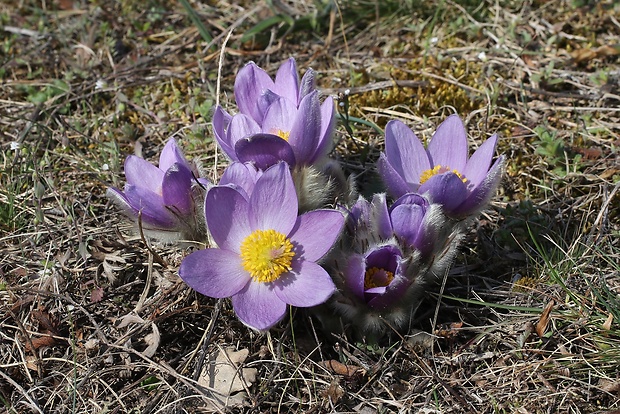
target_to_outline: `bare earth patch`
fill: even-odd
[[[576,0],[475,2],[469,1],[272,1],[244,2],[9,0],[0,5],[0,408],[6,413],[348,412],[493,413],[618,412],[620,405],[620,8],[613,0],[586,2]],[[192,247],[180,248],[145,241],[104,197],[107,186],[123,186],[122,161],[131,153],[153,160],[171,135],[216,178],[226,162],[216,151],[209,124],[215,102],[233,107],[232,88],[236,71],[251,59],[271,73],[288,56],[296,57],[299,67],[316,69],[323,92],[339,97],[341,118],[334,155],[359,179],[361,192],[367,195],[380,188],[374,165],[383,144],[382,129],[389,119],[401,119],[425,140],[449,113],[460,113],[476,146],[493,133],[500,133],[499,152],[507,155],[505,176],[496,201],[470,229],[465,244],[444,284],[429,292],[412,328],[374,343],[327,332],[312,315],[297,311],[266,335],[251,331],[235,318],[230,302],[197,295],[178,278],[177,268]]]

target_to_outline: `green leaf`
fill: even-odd
[[[243,43],[249,40],[256,35],[261,33],[273,26],[277,25],[281,23],[285,23],[286,25],[291,26],[294,24],[294,19],[289,16],[281,14],[279,14],[263,20],[250,29],[241,37],[240,42]]]
[[[213,38],[209,31],[203,23],[200,17],[196,11],[192,7],[187,0],[179,0],[187,12],[190,19],[194,25],[195,25],[204,41],[208,43],[212,42]],[[211,46],[212,49],[215,46]]]

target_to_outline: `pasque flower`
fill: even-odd
[[[431,201],[442,205],[448,215],[457,218],[465,218],[477,212],[487,204],[499,184],[504,157],[501,156],[491,165],[498,137],[494,135],[487,140],[469,158],[466,129],[458,115],[450,115],[437,129],[426,149],[412,131],[400,121],[392,120],[386,125],[385,140],[385,153],[381,154],[378,165],[379,171],[391,195],[396,198],[408,192],[417,192],[421,194],[427,194]]]
[[[394,328],[402,327],[412,315],[429,285],[443,275],[451,263],[458,245],[460,228],[445,217],[440,206],[430,204],[426,198],[409,192],[388,207],[385,194],[375,194],[371,202],[361,197],[351,209],[347,217],[346,231],[339,248],[335,249],[327,263],[338,288],[338,292],[328,304],[334,311],[328,311],[323,321],[334,316],[366,333],[376,334],[386,330],[386,322]]]
[[[199,183],[195,177],[194,169],[185,158],[182,152],[174,139],[170,139],[164,147],[160,155],[158,167],[139,157],[131,155],[125,159],[124,170],[127,182],[123,191],[113,187],[108,188],[107,193],[108,197],[130,217],[135,219],[140,218],[144,229],[150,232],[153,236],[165,239],[173,239],[181,237],[197,240],[202,240],[206,231],[196,207],[202,197],[202,187],[209,187],[208,181],[201,178]]]
[[[182,261],[179,271],[181,278],[191,287],[204,295],[217,298],[232,297],[233,308],[241,321],[252,328],[260,330],[268,329],[282,319],[286,312],[287,304],[300,307],[311,307],[324,302],[333,294],[335,287],[328,273],[317,263],[331,248],[339,236],[344,222],[344,216],[337,210],[315,210],[298,216],[298,203],[289,166],[281,161],[263,172],[250,189],[250,194],[233,186],[217,186],[210,189],[206,197],[206,220],[213,239],[218,247],[193,252]]]
[[[390,243],[369,248],[364,254],[353,254],[348,258],[344,272],[346,289],[350,292],[360,301],[367,305],[369,309],[378,310],[386,310],[396,305],[406,292],[410,284],[403,271],[406,264],[403,258],[403,254],[398,246]]]
[[[300,81],[295,60],[291,58],[281,65],[274,80],[262,69],[251,61],[237,73],[234,88],[236,102],[240,112],[232,116],[219,106],[215,110],[213,121],[214,132],[219,146],[232,161],[253,162],[260,169],[265,169],[279,161],[286,161],[290,166],[314,164],[324,159],[331,148],[331,139],[335,124],[335,111],[333,99],[328,96],[321,105],[314,81],[315,72],[309,69]]]

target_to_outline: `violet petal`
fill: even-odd
[[[260,97],[257,103],[259,109],[259,113],[260,113],[263,120],[270,106],[279,99],[282,98],[278,94],[270,90],[266,90]]]
[[[276,74],[275,81],[275,87],[274,92],[281,96],[283,96],[297,106],[300,98],[299,95],[299,76],[297,70],[297,66],[294,58],[291,57],[280,66]]]
[[[229,128],[232,116],[225,111],[218,105],[215,110],[212,122],[214,134],[218,144],[224,153],[231,159],[236,160],[236,156],[234,153],[234,145],[229,140],[230,136],[227,132]]]
[[[284,274],[278,279],[273,284],[276,295],[284,302],[297,307],[309,307],[318,305],[326,301],[335,292],[335,286],[329,274],[320,266],[313,262],[304,260],[298,261],[291,271]]]
[[[402,204],[394,208],[391,213],[392,223],[394,227],[394,233],[409,246],[414,246],[418,248],[417,242],[420,232],[423,231],[422,224],[424,219],[425,211],[420,205],[414,204]]]
[[[381,239],[385,240],[393,236],[393,230],[391,220],[387,206],[387,202],[385,194],[382,193],[373,195],[372,204],[371,224],[373,227],[374,233],[378,235]]]
[[[179,276],[193,289],[206,296],[217,298],[225,298],[235,295],[251,281],[251,277],[248,272],[244,270],[238,254],[227,250],[217,249],[213,248],[196,251],[185,257],[181,263],[179,270]]]
[[[411,129],[402,122],[397,120],[392,120],[386,125],[385,134],[385,154],[391,166],[409,185],[420,183],[420,175],[431,167],[427,154],[421,142]]]
[[[294,243],[296,254],[301,254],[302,258],[307,261],[317,261],[323,257],[332,247],[340,235],[344,222],[344,217],[338,210],[314,210],[306,213],[298,217],[294,227],[289,235],[289,239]]]
[[[236,114],[232,119],[228,131],[228,136],[227,140],[234,149],[234,147],[237,141],[251,135],[256,134],[261,132],[261,128],[259,124],[250,117],[246,115],[242,114]]]
[[[126,197],[124,193],[118,189],[113,187],[109,187],[106,191],[106,196],[118,207],[126,214],[134,216],[137,216],[138,212],[129,202]]]
[[[250,207],[253,214],[250,217],[250,225],[253,230],[265,230],[272,229],[286,235],[290,234],[297,220],[298,208],[298,202],[296,192],[290,170],[288,164],[283,162],[279,162],[265,171],[257,181],[250,197]]]
[[[428,146],[428,152],[432,159],[433,166],[441,165],[451,170],[455,169],[461,173],[464,172],[468,156],[468,151],[467,134],[462,121],[458,115],[451,115],[439,125]]]
[[[431,202],[441,204],[447,212],[452,214],[456,212],[457,207],[464,202],[468,195],[468,191],[466,186],[458,175],[452,172],[448,172],[443,174],[435,175],[421,185],[418,191],[422,194],[427,194]]]
[[[192,184],[193,176],[190,170],[184,165],[179,163],[175,163],[165,173],[162,184],[162,198],[165,205],[182,215],[186,215],[190,214],[193,208],[193,201],[191,188]]]
[[[381,153],[377,166],[379,173],[386,186],[388,192],[393,198],[397,198],[411,191],[417,191],[419,184],[408,184],[405,180],[393,167],[384,153]]]
[[[173,138],[170,138],[162,150],[159,161],[159,169],[165,171],[169,169],[173,164],[178,163],[187,166],[189,169],[189,165],[182,152]]]
[[[275,293],[271,284],[250,281],[242,290],[232,297],[232,301],[233,307],[238,317],[243,323],[252,328],[259,330],[266,330],[272,327],[286,315],[287,306]]]
[[[290,135],[293,124],[298,112],[296,105],[287,99],[280,97],[278,97],[268,108],[262,123],[262,131],[258,131],[261,132],[276,135],[288,141],[290,139]],[[285,137],[281,136],[286,133]]]
[[[316,162],[327,156],[332,149],[333,139],[333,134],[336,122],[334,99],[330,96],[325,99],[320,108],[321,113],[320,118],[321,127],[318,144],[315,151],[309,163],[311,164]]]
[[[156,193],[161,193],[161,188],[164,172],[149,162],[139,157],[130,154],[126,159],[124,165],[124,170],[127,182],[129,184],[141,187]]]
[[[241,193],[230,187],[220,186],[216,186],[209,190],[206,197],[205,204],[206,219],[208,228],[217,246],[224,249],[239,253],[241,244],[246,237],[250,235],[252,231],[250,227],[249,218],[249,203]]]
[[[459,208],[457,212],[460,215],[470,215],[475,213],[485,207],[495,193],[501,180],[504,161],[504,156],[500,156],[496,161],[488,172],[484,180],[477,186],[471,190],[471,192],[465,201]]]
[[[481,183],[487,175],[495,150],[498,138],[497,135],[493,135],[480,146],[468,160],[464,172],[466,178],[470,181],[470,185],[474,187]]]
[[[235,80],[234,89],[235,99],[241,113],[245,114],[251,117],[258,123],[262,122],[262,115],[259,110],[257,103],[261,95],[267,90],[275,90],[275,84],[267,73],[253,62],[249,62],[238,73]]]
[[[288,142],[275,135],[269,134],[257,134],[238,140],[234,148],[240,162],[251,162],[258,170],[265,170],[279,162],[283,161],[291,166],[296,164],[295,156],[291,147]]]
[[[357,254],[349,256],[344,271],[345,284],[348,290],[350,291],[361,300],[365,300],[364,291],[364,283],[366,268],[364,256]]]
[[[249,200],[249,196],[252,192],[256,181],[257,181],[259,174],[255,167],[250,163],[245,164],[240,162],[232,162],[225,170],[221,177],[219,185],[225,186],[231,184],[240,188],[245,192]]]
[[[299,106],[299,102],[307,95],[316,89],[316,72],[311,68],[306,71],[301,80],[299,99],[297,103]]]
[[[308,164],[313,157],[317,149],[320,137],[321,123],[321,110],[317,92],[315,91],[306,96],[301,100],[298,111],[290,132],[289,142],[294,151],[296,160],[298,164]]]
[[[388,310],[396,304],[403,298],[410,284],[407,279],[400,275],[396,275],[393,281],[386,288],[384,293],[373,297],[369,298],[367,303],[369,307],[379,311],[384,311]]]
[[[178,223],[178,219],[164,206],[162,196],[149,190],[147,188],[135,186],[130,184],[126,184],[125,189],[125,196],[132,207],[141,212],[142,221],[161,228],[170,228],[175,227]]]
[[[401,251],[397,246],[389,244],[374,248],[366,255],[366,267],[367,269],[375,267],[377,268],[384,269],[390,272],[395,273],[400,259],[402,255]]]

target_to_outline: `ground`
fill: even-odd
[[[620,63],[620,6],[613,1],[419,1],[324,0],[235,2],[149,1],[7,0],[0,7],[0,407],[7,413],[74,412],[348,412],[587,413],[620,411]],[[190,289],[177,276],[178,265],[192,247],[160,244],[143,239],[104,195],[109,186],[123,187],[123,159],[133,153],[153,161],[170,136],[215,179],[226,163],[216,152],[210,124],[212,109],[217,102],[234,111],[232,88],[236,71],[251,59],[273,74],[281,62],[294,55],[301,71],[316,69],[321,91],[339,98],[340,121],[334,155],[359,180],[361,193],[370,194],[378,187],[374,164],[383,145],[382,129],[389,119],[401,119],[426,140],[447,115],[458,112],[465,121],[473,148],[495,132],[500,135],[498,151],[508,158],[503,181],[492,203],[471,226],[446,283],[429,292],[411,328],[372,342],[326,332],[312,314],[298,311],[268,333],[253,332],[236,319],[229,301],[203,297]]]

